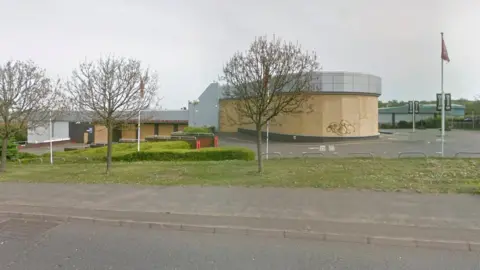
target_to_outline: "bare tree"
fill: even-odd
[[[62,110],[64,102],[60,87],[59,81],[52,82],[45,74],[45,70],[40,68],[32,61],[9,61],[0,67],[0,114],[1,120],[0,136],[2,140],[2,147],[0,171],[6,171],[6,165],[8,141],[16,132],[27,129],[35,129],[36,126],[43,125],[52,117],[52,113],[57,113]]]
[[[298,44],[288,43],[274,38],[270,41],[265,37],[256,38],[246,52],[237,52],[227,63],[222,70],[224,74],[222,78],[227,84],[226,96],[235,100],[235,110],[238,117],[235,121],[239,124],[254,124],[257,134],[258,171],[262,173],[263,169],[261,152],[262,136],[262,128],[271,120],[280,114],[288,114],[300,111],[302,106],[309,97],[303,93],[311,89],[311,81],[313,72],[318,68],[317,58],[315,53],[304,52]]]
[[[127,122],[138,115],[139,111],[147,109],[155,99],[157,84],[157,77],[155,73],[150,73],[149,69],[143,70],[141,67],[141,62],[137,60],[109,56],[93,62],[86,61],[80,65],[78,69],[73,72],[71,79],[67,85],[67,92],[73,107],[85,114],[96,122],[104,125],[107,129],[107,158],[106,173],[110,172],[112,161],[112,149],[113,129],[120,124]]]

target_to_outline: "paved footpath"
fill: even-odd
[[[165,187],[114,185],[0,183],[0,212],[16,212],[76,216],[148,222],[162,222],[192,224],[232,226],[268,229],[322,232],[386,236],[402,238],[420,238],[480,242],[480,197],[471,195],[398,193],[346,190],[295,189],[277,188],[209,187]]]

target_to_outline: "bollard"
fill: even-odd
[[[196,143],[196,149],[200,149],[201,147],[200,139],[199,141],[197,138]]]

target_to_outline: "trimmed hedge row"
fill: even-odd
[[[181,149],[156,151],[143,151],[124,154],[119,154],[112,157],[113,161],[124,161],[128,162],[139,161],[211,161],[234,160],[254,160],[255,154],[252,150],[245,148],[228,147],[230,148],[204,148],[197,150],[185,150]]]
[[[191,150],[188,142],[182,141],[171,141],[167,142],[152,142],[142,143],[140,152],[137,152],[137,144],[113,144],[112,161],[124,161],[128,162],[139,161],[210,161],[235,160],[254,160],[255,156],[254,152],[246,148],[233,147],[219,148],[204,148],[197,150]],[[106,157],[106,147],[82,149],[72,151],[60,152],[55,153],[56,157],[68,159],[79,160],[86,157],[90,160],[101,161],[105,161]],[[48,153],[43,156],[48,157]]]
[[[141,144],[141,150],[146,151],[157,151],[173,149],[190,149],[190,143],[183,141],[171,141],[167,142],[147,142]],[[55,153],[56,156],[64,157],[77,156],[85,156],[90,157],[96,159],[101,159],[106,156],[107,148],[108,147],[104,146],[103,147],[89,148],[70,151],[60,152]],[[137,144],[133,143],[117,143],[112,146],[113,156],[119,155],[123,155],[129,153],[137,151]]]
[[[183,133],[187,134],[198,133],[212,133],[210,129],[207,127],[192,127],[188,126],[190,127],[186,127],[183,129]]]

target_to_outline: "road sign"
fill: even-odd
[[[420,106],[420,105],[419,101],[408,101],[408,114],[419,114]]]
[[[450,93],[446,93],[444,94],[445,98],[445,103],[444,101],[445,107],[445,111],[451,111],[452,107],[451,100],[451,95]],[[442,105],[441,98],[442,94],[438,94],[437,92],[436,107],[437,112],[442,110]]]
[[[452,107],[451,100],[451,94],[449,93],[447,94],[445,94],[445,110],[447,111],[451,111]]]
[[[420,105],[419,101],[414,101],[414,112],[415,114],[419,114],[420,109]]]

